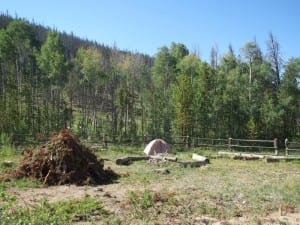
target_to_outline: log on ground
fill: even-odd
[[[300,161],[300,157],[294,156],[296,157],[286,156],[266,156],[264,160],[269,163],[269,162],[273,162],[286,161],[286,162],[291,161],[298,161],[296,160]]]
[[[148,160],[149,158],[149,156],[129,156],[121,158],[120,158],[116,160],[116,164],[119,165],[129,165],[134,161]]]
[[[160,154],[156,154],[158,155],[153,155],[149,156],[150,159],[154,161],[161,161],[165,162],[163,161],[177,162],[177,157],[168,156]]]
[[[224,157],[226,157],[237,160],[261,160],[265,158],[265,156],[263,155],[254,154],[244,153],[240,153],[224,152],[218,152],[218,154]]]

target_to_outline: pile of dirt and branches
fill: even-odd
[[[26,150],[24,156],[20,161],[20,165],[12,174],[15,178],[30,177],[40,180],[43,184],[50,185],[75,184],[77,185],[94,184],[102,184],[109,183],[118,176],[110,169],[104,169],[104,160],[98,160],[91,150],[79,142],[67,129],[63,129],[57,134],[52,136],[46,144],[40,146],[35,149]]]

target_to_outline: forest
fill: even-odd
[[[172,43],[168,46],[158,46],[158,51],[154,57],[143,54],[121,50],[116,47],[110,47],[47,27],[2,13],[0,19],[0,133],[5,135],[18,134],[27,134],[35,137],[46,136],[63,128],[69,128],[80,137],[95,140],[107,135],[112,137],[117,141],[127,141],[146,136],[154,138],[159,137],[170,141],[175,136],[219,138],[283,139],[287,137],[291,140],[300,140],[300,58],[296,57],[283,61],[280,46],[275,36],[270,32],[266,43],[267,51],[263,52],[255,40],[248,41],[236,53],[230,43],[226,54],[220,55],[216,47],[212,47],[209,62],[203,61],[196,52],[192,52],[182,43]]]

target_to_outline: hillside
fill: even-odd
[[[13,133],[18,134],[29,134],[33,137],[46,136],[66,126],[79,136],[98,140],[106,135],[111,141],[130,141],[160,137],[170,140],[178,136],[269,139],[278,138],[282,141],[287,136],[290,140],[300,138],[300,93],[299,84],[300,58],[291,58],[283,65],[280,53],[279,43],[271,32],[267,44],[267,52],[263,52],[255,40],[245,43],[240,54],[236,54],[231,46],[228,47],[228,52],[219,57],[216,48],[212,48],[210,62],[205,62],[197,55],[190,52],[183,43],[174,43],[160,48],[154,58],[135,52],[124,51],[62,32],[4,14],[0,14],[0,101],[1,107],[0,118],[0,132],[9,136]]]

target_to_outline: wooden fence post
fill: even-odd
[[[192,147],[197,147],[197,141],[195,137],[193,137],[192,140]]]
[[[232,138],[228,138],[228,145],[230,152],[232,149],[231,145],[232,143]]]
[[[274,144],[275,154],[277,157],[278,153],[278,139],[276,138],[274,140]]]
[[[104,148],[107,148],[107,143],[106,134],[103,134],[103,144]]]
[[[288,155],[288,150],[289,142],[287,137],[285,140],[285,149],[286,153],[285,151],[287,157]]]
[[[190,146],[190,138],[187,134],[186,139],[186,147],[189,148]]]

